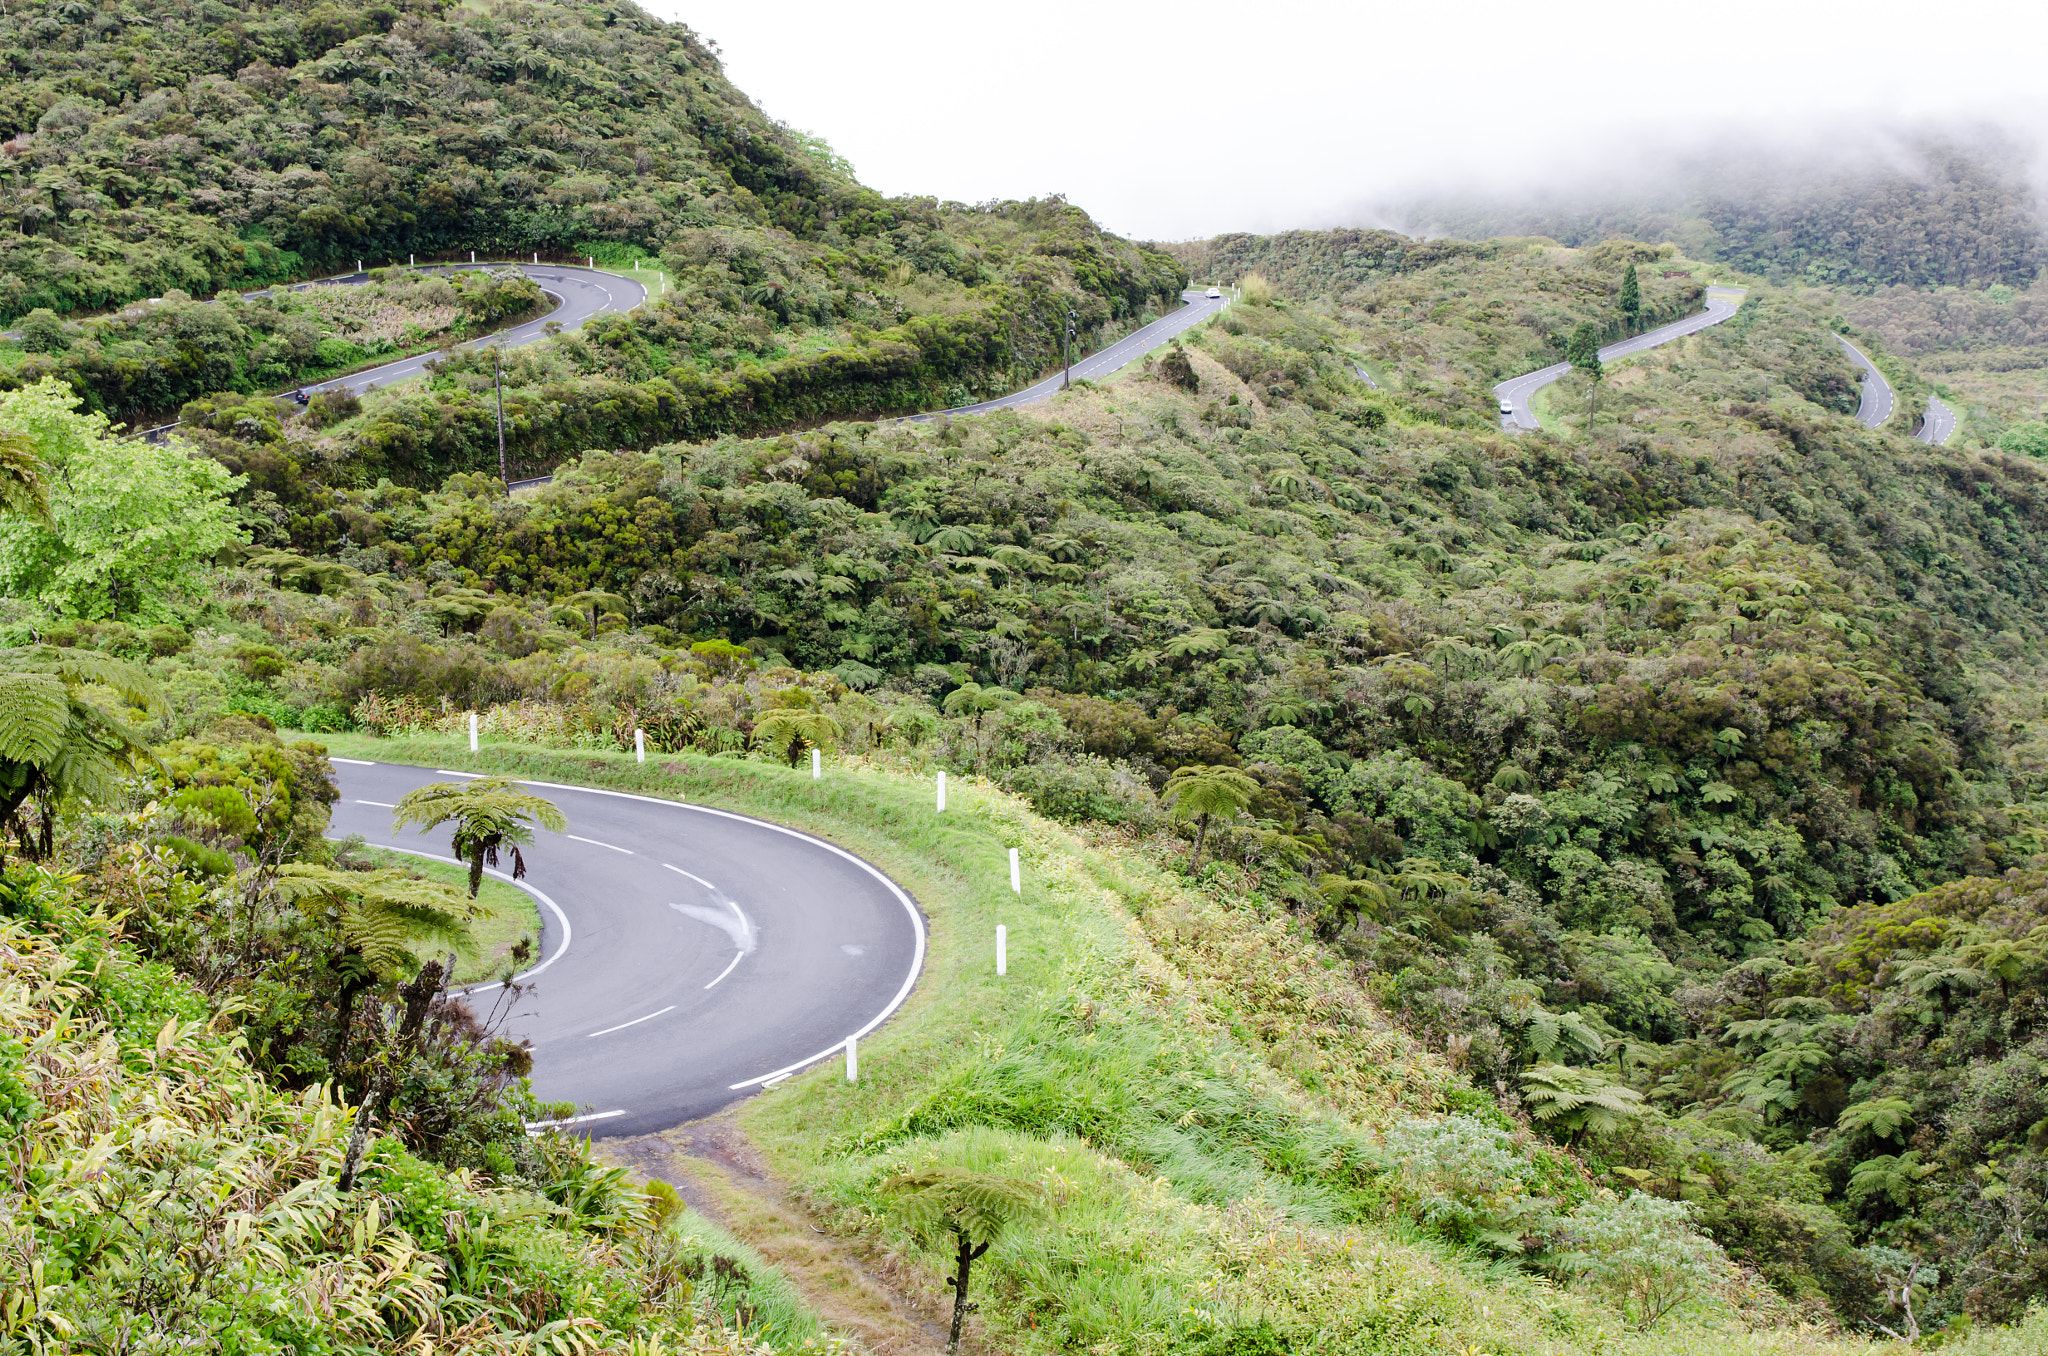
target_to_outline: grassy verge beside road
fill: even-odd
[[[655,758],[497,743],[471,756],[457,739],[322,736],[338,754],[679,797],[804,828],[874,862],[917,896],[932,925],[928,967],[907,1007],[863,1044],[862,1079],[853,1085],[830,1063],[753,1100],[739,1116],[755,1144],[822,1224],[880,1253],[915,1258],[934,1293],[944,1258],[922,1252],[877,1209],[877,1183],[912,1166],[943,1164],[1032,1178],[1058,1203],[1051,1221],[1008,1234],[977,1269],[983,1349],[1022,1353],[1187,1351],[1808,1352],[1862,1350],[1865,1344],[1789,1328],[1754,1331],[1756,1292],[1732,1281],[1648,1334],[1633,1334],[1607,1304],[1429,1237],[1386,1171],[1383,1130],[1457,1109],[1510,1133],[1544,1194],[1567,1201],[1590,1194],[1573,1163],[1528,1135],[1388,1024],[1345,969],[1329,967],[1247,877],[1220,875],[1199,889],[1125,839],[1077,835],[980,782],[955,781],[940,817],[929,781],[874,767],[834,765],[820,782],[765,762],[693,756]],[[1010,975],[994,975],[993,927],[1010,927]],[[1022,849],[1024,893],[1010,894],[1005,854]]]

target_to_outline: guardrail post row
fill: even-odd
[[[942,768],[937,775],[937,799],[936,804],[937,812],[942,813],[946,810],[946,773]]]
[[[820,779],[822,775],[822,755],[819,749],[814,748],[811,752],[812,774],[814,780]]]
[[[1005,925],[998,924],[996,928],[996,972],[999,977],[1006,975],[1007,967],[1007,929]]]
[[[474,753],[478,752],[478,729],[478,714],[473,711],[468,714],[468,732],[470,752]]]
[[[1017,848],[1013,847],[1008,850],[1008,855],[1011,887],[1014,893],[1021,895],[1021,878],[1019,852]]]
[[[845,1042],[846,1062],[846,1082],[858,1082],[858,1068],[857,1037],[849,1036]]]
[[[634,735],[636,762],[641,763],[645,762],[644,732],[636,727]]]

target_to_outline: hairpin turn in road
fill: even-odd
[[[544,1100],[574,1102],[577,1127],[605,1135],[649,1133],[696,1119],[829,1057],[877,1027],[906,1001],[923,965],[927,935],[922,914],[908,893],[867,862],[819,838],[757,819],[696,805],[587,788],[524,782],[562,808],[570,832],[536,834],[527,882],[542,902],[541,958],[526,974],[507,1034],[532,1042],[534,1089]],[[447,832],[393,834],[391,808],[409,789],[477,774],[334,758],[340,793],[330,833],[449,860]],[[473,1007],[489,1008],[488,986],[476,986]]]

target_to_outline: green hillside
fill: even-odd
[[[1884,286],[1941,287],[2027,286],[2048,261],[2048,231],[2031,170],[2031,150],[2023,141],[1992,131],[1878,127],[1860,136],[1831,136],[1808,146],[1740,145],[1675,156],[1624,175],[1625,185],[1532,193],[1517,201],[1450,194],[1389,209],[1401,220],[1467,240],[1540,234],[1577,247],[1626,237],[1677,243],[1699,257],[1786,285],[1801,283],[1865,291]]]
[[[989,1254],[978,1341],[1017,1352],[1858,1352],[1897,1332],[1988,1355],[2038,1347],[2048,1280],[2048,874],[2048,567],[2040,461],[1985,442],[2028,424],[1986,404],[1953,448],[1909,438],[1943,356],[2032,350],[2033,299],[1774,285],[1672,243],[1300,232],[1153,248],[1115,239],[1060,199],[972,207],[870,194],[819,143],[760,118],[689,32],[615,5],[239,10],[207,5],[9,10],[12,202],[30,204],[4,265],[24,291],[0,374],[0,782],[8,841],[0,999],[23,1034],[0,1046],[0,1126],[66,1166],[10,1199],[11,1229],[50,1260],[38,1291],[0,1289],[0,1339],[101,1348],[179,1248],[232,1259],[152,1320],[151,1341],[271,1350],[480,1350],[797,1351],[829,1340],[787,1281],[663,1197],[632,1194],[557,1135],[532,1139],[523,1054],[480,1012],[400,1036],[422,939],[466,908],[447,887],[325,844],[329,740],[349,756],[442,759],[476,711],[487,768],[685,796],[806,824],[870,855],[932,903],[934,962],[914,1006],[877,1036],[871,1081],[797,1080],[740,1119],[805,1211],[921,1295],[944,1263],[877,1188],[916,1167],[1025,1173],[1064,1207]],[[468,247],[457,229],[501,232],[481,250],[581,252],[667,281],[650,304],[506,355],[508,451],[552,483],[510,495],[498,471],[489,367],[452,355],[417,382],[295,411],[261,394],[272,380],[473,334],[532,305],[508,275],[381,270],[358,302],[195,300],[213,288]],[[1166,306],[1189,276],[1241,285],[1243,299],[1144,362],[1029,409],[909,425],[873,419],[1015,385],[1049,359],[1066,306],[1100,339]],[[1504,434],[1490,386],[1571,349],[1692,312],[1717,280],[1751,288],[1728,323],[1547,388],[1540,432]],[[1028,902],[1040,973],[996,993],[958,947],[994,907],[966,865],[1024,842],[1047,891]],[[356,1196],[335,1187],[347,1115],[391,1069],[393,1118]],[[94,1137],[155,1097],[190,1147],[145,1135],[97,1186]],[[1895,372],[1901,417],[1863,429],[1843,332]],[[187,425],[165,444],[116,437],[105,416],[171,405]],[[961,778],[961,817],[941,834],[915,815],[936,769]],[[193,1198],[257,1201],[242,1214],[181,1215],[160,1185],[180,1172]],[[120,1240],[90,1222],[104,1203],[154,1191]],[[305,1322],[315,1276],[345,1309],[347,1323]],[[426,929],[396,950],[361,918]],[[835,775],[790,770],[811,743]]]
[[[734,405],[783,420],[913,407],[997,389],[1053,360],[1067,308],[1090,339],[1174,301],[1183,280],[1171,259],[1109,236],[1062,200],[965,205],[883,197],[860,185],[824,143],[769,120],[725,80],[715,56],[685,27],[655,20],[630,5],[471,7],[421,0],[346,10],[330,4],[134,3],[70,14],[65,4],[14,6],[0,21],[0,48],[12,72],[0,96],[0,175],[18,230],[0,239],[0,323],[38,318],[23,330],[31,356],[0,364],[0,384],[56,374],[119,419],[165,415],[202,394],[269,391],[326,374],[354,341],[357,360],[403,346],[365,343],[345,321],[288,301],[195,308],[190,300],[311,276],[439,258],[661,259],[667,291],[595,340],[605,360],[582,367],[639,382],[671,374],[701,422],[732,423]],[[392,472],[435,481],[477,450],[468,412],[404,410],[386,419],[438,445],[393,456]],[[568,428],[536,430],[536,458],[594,432],[576,411]],[[141,313],[113,309],[154,296],[165,304]],[[438,340],[446,327],[420,322],[419,338]]]

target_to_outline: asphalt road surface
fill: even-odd
[[[1953,411],[1937,398],[1929,396],[1926,413],[1920,432],[1916,436],[1919,440],[1936,446],[1943,445],[1956,429],[1957,419]]]
[[[1184,306],[1101,351],[1074,362],[1071,372],[1073,380],[1093,379],[1112,374],[1222,309],[1225,300],[1207,297],[1202,289],[1183,290]],[[940,415],[971,415],[1035,403],[1049,398],[1063,389],[1068,374],[1063,371],[1015,393],[985,402],[912,416],[910,421],[923,421]]]
[[[1598,349],[1600,361],[1605,363],[1667,343],[1724,321],[1735,315],[1747,289],[1710,287],[1704,312]],[[1502,382],[1493,389],[1497,398],[1511,403],[1513,412],[1502,411],[1502,427],[1508,429],[1536,429],[1540,426],[1530,403],[1535,392],[1559,379],[1571,370],[1569,363],[1560,363]]]
[[[565,331],[577,329],[597,314],[634,309],[648,298],[645,286],[621,275],[570,266],[518,264],[518,268],[558,302],[555,309],[536,319],[473,341],[463,347],[518,347],[546,337],[551,322]],[[346,389],[359,395],[373,387],[381,388],[419,374],[438,352],[408,358],[304,388],[309,393]],[[367,274],[335,280],[344,283],[366,280]]]
[[[1846,338],[1837,334],[1838,342],[1842,345],[1854,365],[1862,370],[1860,401],[1856,417],[1866,427],[1876,428],[1889,419],[1895,408],[1895,395],[1893,389],[1871,360]]]
[[[540,833],[527,853],[529,886],[542,903],[541,959],[527,974],[507,1034],[532,1041],[534,1090],[545,1100],[575,1102],[578,1131],[607,1135],[649,1133],[699,1118],[824,1059],[841,1059],[848,1036],[864,1037],[901,1005],[922,969],[926,937],[923,916],[907,893],[870,865],[819,838],[725,811],[625,794],[528,782],[565,813],[568,834]],[[391,808],[408,789],[474,775],[335,758],[340,792],[329,833],[449,859],[449,832],[393,834]],[[472,1007],[488,1012],[496,984],[472,989]]]

